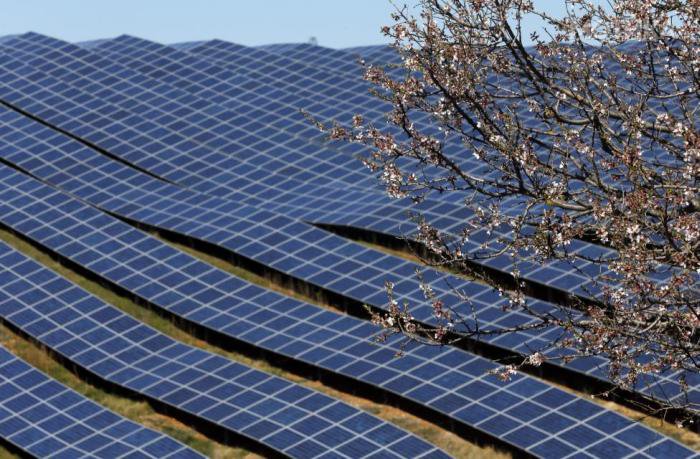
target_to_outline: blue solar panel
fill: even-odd
[[[315,132],[291,109],[310,102],[314,113],[335,118],[347,115],[372,98],[346,99],[365,84],[324,68],[311,70],[302,57],[321,59],[326,52],[316,47],[252,49],[217,41],[169,48],[129,37],[88,44],[91,52],[34,33],[2,42],[0,95],[19,107],[159,177],[192,189],[186,190],[136,172],[3,107],[0,111],[0,139],[3,158],[92,204],[128,218],[211,243],[348,298],[380,307],[384,306],[383,280],[409,278],[396,285],[398,294],[415,302],[423,300],[418,284],[410,279],[416,265],[360,246],[303,223],[295,218],[402,234],[404,203],[389,203],[377,193],[363,191],[371,179],[351,166],[348,147],[319,147]],[[393,368],[381,352],[372,353],[361,344],[375,331],[353,319],[334,319],[308,305],[288,303],[247,286],[221,290],[208,288],[209,282],[224,282],[215,275],[210,281],[198,278],[199,266],[183,254],[174,255],[136,231],[124,230],[84,210],[62,208],[64,196],[47,206],[41,205],[59,195],[47,191],[45,196],[30,187],[33,197],[11,195],[16,209],[4,217],[6,223],[134,293],[191,320],[256,345],[391,390],[533,453],[552,456],[579,447],[575,441],[591,430],[590,454],[612,451],[643,450],[662,438],[635,446],[624,423],[614,433],[605,428],[603,415],[591,415],[585,426],[570,424],[578,420],[567,413],[541,414],[542,406],[558,407],[559,392],[527,405],[515,385],[492,397],[475,381],[463,385],[466,393],[445,393],[447,382],[430,381],[414,391],[415,381],[426,381],[443,369],[423,360],[437,357],[427,353],[411,366],[404,361]],[[484,328],[527,323],[529,316],[499,310],[504,301],[484,287],[429,270],[443,294],[449,284],[470,292]],[[525,277],[583,295],[587,277],[572,275],[570,265],[530,266]],[[508,350],[525,351],[561,330],[551,329],[483,339]],[[468,217],[458,205],[426,201],[426,213],[444,229],[455,229]],[[571,366],[592,377],[604,379],[604,358],[574,360]],[[448,351],[481,371],[471,376],[478,378],[494,365],[457,350]],[[337,450],[352,457],[370,451],[365,443],[357,442]],[[167,259],[166,266],[154,266],[140,252],[149,251]],[[319,342],[307,342],[325,322],[335,324]],[[386,49],[360,50],[370,59],[388,59]],[[488,262],[496,269],[510,271],[511,260],[499,259]],[[676,394],[676,373],[658,377]],[[430,308],[417,308],[416,318],[430,322]],[[318,322],[291,315],[283,306],[315,317]],[[638,390],[653,395],[662,386],[651,384]],[[26,311],[18,320],[31,324],[37,317]],[[222,293],[240,301],[233,309],[221,297]],[[587,253],[596,248],[580,242],[574,249]],[[696,385],[691,385],[691,400],[699,399]],[[457,305],[460,300],[447,294],[446,302]],[[257,427],[261,436],[270,425]],[[352,337],[355,324],[361,333]],[[505,410],[517,405],[519,412]],[[368,354],[380,360],[363,359]]]
[[[246,283],[187,256],[86,206],[79,206],[69,199],[54,207],[55,215],[47,208],[40,209],[42,201],[55,201],[46,188],[31,186],[34,182],[28,178],[18,184],[20,174],[6,168],[0,183],[10,183],[13,190],[29,190],[9,200],[6,191],[0,188],[0,196],[19,213],[24,209],[33,209],[38,220],[37,230],[47,230],[39,242],[82,265],[81,255],[92,250],[101,253],[103,259],[124,267],[117,277],[112,270],[98,273],[149,301],[189,320],[200,321],[208,328],[282,355],[354,378],[423,404],[462,423],[498,438],[514,428],[517,423],[508,408],[514,408],[520,416],[535,420],[552,405],[564,396],[563,407],[576,399],[543,383],[523,377],[502,385],[485,371],[496,369],[496,364],[457,349],[438,350],[431,347],[419,347],[402,359],[392,362],[402,344],[396,339],[381,345],[370,345],[370,338],[381,330],[365,322],[303,303]],[[514,427],[504,432],[491,420],[470,420],[459,415],[470,404],[505,418]],[[90,228],[76,241],[65,246],[51,246],[54,233],[69,233],[82,223],[69,217],[79,215]],[[534,385],[543,401],[525,406],[526,398],[508,389],[525,382]],[[575,421],[570,415],[562,414],[568,423],[533,431],[542,439],[564,435]],[[619,428],[601,430],[613,438],[635,424],[615,414]],[[607,411],[586,402],[590,409],[585,421],[597,430],[597,420]],[[513,435],[504,438],[516,447],[526,451],[532,446]],[[175,379],[181,383],[198,377],[197,372],[182,371]],[[475,394],[469,389],[474,379],[480,379],[486,390]],[[665,439],[658,435],[639,449],[645,449]],[[180,303],[164,302],[169,293],[181,298]],[[129,287],[129,282],[139,273],[144,275],[135,287]],[[172,266],[171,260],[180,260],[180,270]],[[465,370],[450,367],[450,362],[464,366]],[[160,268],[158,277],[152,274],[156,266]],[[13,222],[16,213],[9,213],[8,219]],[[36,229],[25,234],[35,238]],[[205,383],[195,389],[206,389]],[[87,269],[96,269],[87,263]],[[478,368],[476,372],[467,369]]]
[[[141,426],[102,407],[78,393],[45,375],[0,346],[0,438],[28,454],[39,457],[75,458],[80,457],[102,457],[200,458],[204,457],[171,438]]]
[[[362,302],[382,306],[385,301],[382,283],[387,276],[397,279],[411,275],[417,266],[403,260],[381,254],[303,224],[268,213],[219,200],[205,198],[143,176],[92,151],[54,133],[56,140],[49,143],[63,146],[70,154],[48,148],[42,143],[24,150],[9,146],[2,151],[7,159],[44,176],[50,181],[95,204],[133,219],[206,240],[259,260],[297,277],[314,282],[325,272],[331,272],[333,281],[321,285]],[[483,330],[516,320],[527,323],[531,318],[523,314],[502,314],[501,305],[506,301],[485,287],[435,273],[436,284],[441,279],[468,292],[483,321]],[[538,329],[527,333],[489,338],[494,344],[517,351],[540,347],[541,341]],[[37,136],[50,139],[46,128],[11,112],[2,115],[3,123],[25,131],[25,137]],[[81,176],[83,180],[60,173],[56,167],[43,165],[35,160],[43,158],[44,163],[49,157],[70,170],[72,162],[90,164],[92,169]],[[573,366],[592,376],[604,378],[604,360],[599,358],[585,368]],[[422,294],[416,282],[405,281],[399,290],[418,300]],[[428,319],[432,313],[428,310],[416,310],[418,319]],[[316,263],[306,263],[310,252],[316,253]],[[144,184],[150,181],[150,185],[138,189],[124,183]],[[654,387],[639,387],[643,391],[654,394]],[[349,260],[353,263],[352,273],[345,270]],[[288,256],[267,257],[271,253],[280,253]],[[9,129],[4,137],[13,138],[13,132]],[[259,240],[280,250],[258,244]],[[368,278],[373,269],[368,264],[379,268]],[[669,378],[672,382],[678,376],[670,374]],[[459,299],[451,297],[455,305]],[[324,251],[332,254],[320,256]],[[653,385],[655,379],[650,379],[649,384]]]
[[[0,313],[5,320],[77,365],[105,380],[123,387],[133,392],[209,422],[234,435],[242,435],[292,457],[313,457],[367,442],[387,457],[407,457],[414,453],[401,447],[401,442],[413,438],[418,446],[415,452],[422,457],[446,457],[443,453],[408,433],[332,398],[282,379],[178,342],[126,315],[2,243],[0,247]],[[336,431],[315,431],[311,428],[319,416]],[[369,430],[359,433],[352,430],[359,420],[365,420]],[[285,420],[284,413],[295,412],[293,423]],[[396,441],[386,442],[386,431],[392,432]]]

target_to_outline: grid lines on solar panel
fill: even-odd
[[[70,458],[87,457],[112,458],[117,457],[168,458],[172,459],[201,458],[204,457],[169,437],[139,425],[104,408],[41,372],[0,346],[0,438],[29,454],[40,457]]]
[[[203,237],[219,243],[229,240],[224,229],[229,225],[242,230],[260,222],[260,218],[254,217],[241,227],[241,219],[224,219],[226,215],[236,214],[239,209],[230,202],[213,200],[205,201],[200,197],[146,177],[140,177],[137,172],[110,161],[91,150],[78,146],[66,149],[71,153],[61,158],[61,164],[72,170],[71,163],[77,160],[76,167],[85,161],[93,167],[86,175],[99,183],[98,187],[77,182],[75,177],[67,176],[57,169],[42,167],[36,170],[50,177],[58,177],[59,183],[68,185],[82,197],[131,218],[140,219],[154,225],[167,227],[197,237]],[[512,321],[513,316],[504,318],[498,304],[504,300],[493,294],[483,295],[483,302],[477,298],[489,289],[472,285],[467,291],[472,293],[479,308],[483,311],[493,310],[494,314],[485,314],[495,320],[503,320]],[[260,253],[258,240],[262,234],[269,234],[269,229],[262,233],[257,229],[257,238],[254,233],[249,240],[250,249],[247,253],[252,257],[256,256],[271,264],[275,264],[274,254],[282,253],[276,250]],[[580,370],[600,377],[604,377],[604,371],[600,367],[605,362],[594,358],[572,364]],[[517,340],[510,339],[502,344],[508,348],[517,349],[521,346],[535,346],[539,338],[533,332],[531,335],[521,334]],[[305,249],[304,240],[312,242],[320,238],[310,238],[299,240],[290,234],[287,238],[277,239],[277,243],[284,243],[281,250],[287,252],[296,244],[296,250]],[[37,167],[36,161],[41,155],[30,158],[26,158],[26,152],[35,150],[30,148],[24,151],[17,150],[15,154],[7,157],[11,160],[20,162],[23,166],[33,164]],[[117,197],[120,193],[138,200],[139,205],[153,205],[157,213],[141,210],[132,202],[119,201]],[[362,278],[354,282],[347,282],[346,286],[338,291],[346,295],[359,291],[363,283]],[[365,287],[367,293],[375,304],[382,305],[384,300],[382,291],[375,292]],[[130,190],[124,183],[143,183],[150,180],[152,187],[148,186],[150,190]],[[276,230],[280,229],[281,217],[264,212],[267,217],[276,219],[269,227]],[[347,274],[348,260],[330,278],[335,279]],[[412,269],[410,264],[394,259],[400,269],[407,273]],[[383,265],[378,267],[388,271],[392,266],[392,257],[384,257]],[[198,221],[196,215],[205,215],[215,224],[209,226]],[[98,177],[99,171],[109,172],[110,170],[120,178],[109,180],[109,175]],[[165,199],[158,194],[166,195],[165,189],[169,189],[174,199]],[[358,261],[364,264],[367,257],[363,248]],[[356,263],[355,269],[364,272],[367,267]],[[53,157],[61,151],[56,151],[52,148],[46,151]],[[177,212],[187,216],[190,220],[174,216]],[[245,246],[245,242],[239,236],[236,242]],[[194,203],[201,205],[204,210],[197,211]],[[284,236],[286,232],[276,232],[276,238]],[[424,317],[430,317],[430,311],[425,311]],[[353,255],[344,249],[343,255]],[[381,271],[377,271],[376,276],[381,279]],[[362,248],[354,243],[349,247]],[[239,218],[244,220],[250,218],[243,215]],[[414,289],[417,293],[420,289],[417,284]],[[296,264],[303,264],[304,257]],[[345,242],[337,248],[349,244]],[[218,218],[216,210],[221,212]],[[329,235],[322,233],[322,238]],[[499,344],[498,338],[494,343]]]
[[[496,368],[496,364],[453,348],[442,351],[432,347],[424,347],[408,354],[406,358],[392,362],[401,346],[397,339],[382,346],[371,347],[368,340],[379,330],[373,325],[311,306],[230,277],[223,272],[187,257],[143,235],[141,239],[125,225],[122,232],[117,230],[118,222],[107,226],[109,236],[96,237],[101,234],[95,218],[89,218],[89,211],[77,207],[72,213],[94,228],[93,234],[81,227],[82,237],[69,244],[75,255],[58,247],[49,246],[73,261],[98,271],[115,266],[134,269],[133,273],[125,272],[116,279],[107,270],[105,276],[126,289],[133,289],[141,297],[190,320],[199,321],[214,330],[295,359],[336,372],[369,384],[374,384],[447,414],[455,421],[482,430],[496,438],[501,434],[510,443],[524,450],[540,449],[552,441],[576,448],[564,439],[580,420],[571,414],[561,413],[567,420],[558,431],[553,425],[546,429],[533,427],[524,441],[520,424],[530,418],[534,426],[544,423],[544,413],[552,413],[554,400],[567,400],[567,405],[582,402],[542,383],[524,377],[507,384],[495,383],[495,378],[487,372]],[[598,433],[600,441],[619,443],[614,438],[621,434],[624,439],[633,423],[619,419],[617,432],[605,431],[597,422],[609,417],[605,410],[590,404],[585,425]],[[52,235],[47,226],[40,226],[27,235],[47,244],[61,234],[70,236],[75,229],[71,226]],[[540,404],[526,403],[527,398],[518,391],[520,386],[526,386],[540,397]],[[87,263],[84,254],[91,250],[104,255],[95,263]],[[24,203],[39,218],[46,214],[37,208],[41,201]],[[659,435],[639,449],[645,449],[666,441]],[[493,417],[509,422],[510,429],[501,431]],[[484,419],[471,418],[467,412],[479,409]],[[49,222],[57,221],[60,227],[66,221],[51,213]],[[85,245],[86,249],[79,249],[77,243]],[[451,367],[461,365],[461,372]],[[176,266],[168,270],[170,261]]]
[[[212,423],[233,434],[243,435],[292,457],[310,457],[333,452],[349,458],[363,455],[352,453],[370,448],[382,457],[401,457],[413,451],[420,456],[445,457],[438,450],[404,431],[336,400],[283,379],[183,344],[161,334],[89,294],[3,243],[0,247],[0,260],[2,264],[0,290],[0,310],[4,319],[77,365],[103,379]]]

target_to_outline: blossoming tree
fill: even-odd
[[[448,193],[459,194],[473,215],[458,234],[449,234],[420,217],[414,237],[427,249],[426,262],[443,265],[490,283],[510,297],[510,307],[533,315],[541,326],[555,325],[567,331],[565,337],[548,345],[576,349],[579,355],[603,355],[610,359],[609,376],[617,386],[632,387],[643,374],[678,370],[680,383],[700,368],[698,275],[700,266],[700,0],[613,0],[610,4],[583,0],[566,0],[564,17],[536,10],[529,0],[423,0],[417,17],[399,8],[392,26],[384,28],[402,62],[396,66],[366,65],[365,78],[376,87],[375,95],[392,106],[386,121],[355,116],[353,124],[324,126],[332,138],[361,143],[369,147],[363,162],[379,175],[391,197],[411,196],[416,202]],[[587,271],[595,286],[589,293],[560,302],[558,315],[530,307],[526,284],[516,267],[505,282],[478,268],[485,258],[499,256],[539,263],[566,262],[574,269],[583,261],[601,268]],[[454,332],[462,317],[445,307],[430,285],[423,283],[426,300],[432,304],[437,325],[428,329],[417,327],[388,284],[391,312],[374,318],[390,332],[442,344],[471,334]],[[492,228],[493,236],[475,248],[465,249],[472,233]],[[554,354],[542,348],[521,360],[523,365],[537,365]],[[601,248],[599,256],[569,249],[576,239]],[[535,17],[544,27],[524,37],[524,23]]]

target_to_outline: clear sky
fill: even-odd
[[[248,45],[288,42],[305,42],[315,36],[320,45],[336,48],[384,43],[386,39],[380,32],[381,26],[391,24],[390,13],[395,9],[389,0],[2,0],[0,15],[0,35],[12,34],[33,31],[70,41],[78,41],[112,37],[122,34],[129,34],[164,43],[170,43],[217,38]],[[561,0],[536,0],[537,6],[560,11]],[[407,4],[414,7],[419,0],[392,0],[398,5]]]
[[[0,35],[33,31],[70,41],[77,41],[113,37],[124,33],[165,43],[218,38],[246,45],[255,45],[284,42],[307,42],[311,36],[316,37],[320,45],[332,47],[346,47],[382,43],[386,41],[380,32],[381,26],[391,23],[390,14],[393,8],[389,0],[3,0],[0,15]],[[417,4],[415,0],[403,0],[396,3]]]

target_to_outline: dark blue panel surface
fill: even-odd
[[[4,440],[30,455],[41,457],[110,457],[193,458],[203,458],[201,455],[169,437],[141,426],[104,408],[32,367],[0,346],[0,435]],[[2,248],[0,252],[4,254],[6,249]],[[6,272],[0,269],[0,275]]]

